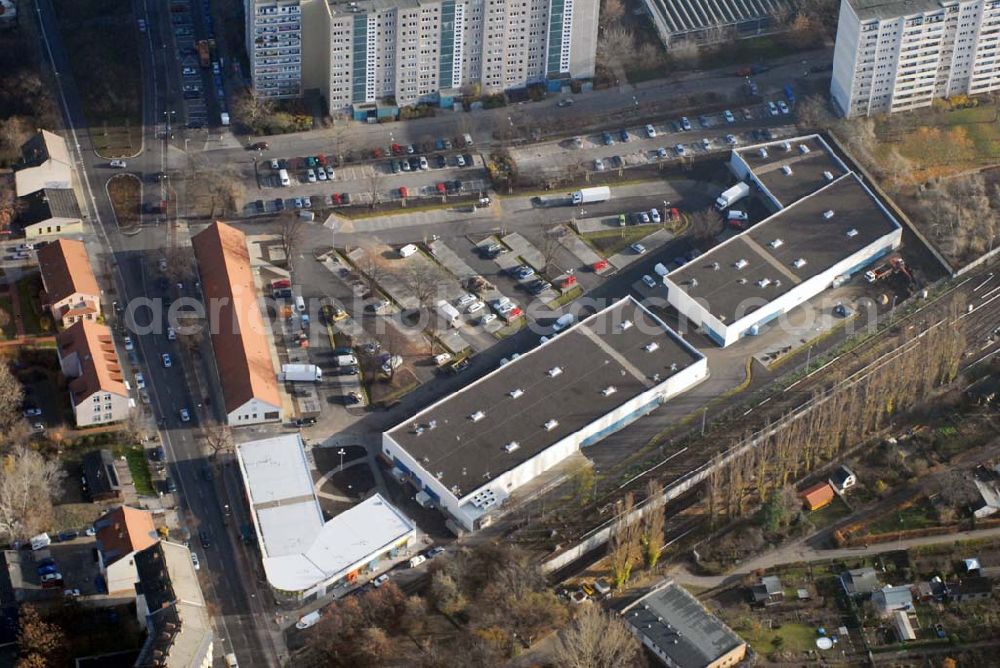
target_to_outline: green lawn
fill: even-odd
[[[623,227],[616,229],[590,233],[579,235],[586,242],[598,253],[605,257],[610,257],[622,251],[631,244],[639,241],[659,229],[660,225],[637,225]]]
[[[830,525],[836,521],[850,515],[850,510],[843,500],[836,496],[833,501],[825,507],[808,514],[808,519],[815,527],[819,528]]]
[[[798,653],[802,653],[810,649],[815,649],[815,641],[818,636],[814,627],[796,623],[787,623],[776,629],[769,629],[763,624],[759,628],[739,629],[738,633],[759,653],[764,654],[776,649]],[[776,645],[774,640],[778,638],[782,639]]]
[[[868,530],[873,534],[888,533],[895,531],[919,529],[938,525],[937,515],[929,500],[922,497],[919,501],[905,508],[899,509],[887,514],[871,525]]]
[[[139,495],[150,496],[156,495],[152,480],[148,459],[142,446],[138,445],[125,446],[120,444],[114,451],[115,456],[125,456],[131,473],[136,491]]]
[[[134,154],[141,148],[142,108],[138,44],[139,33],[129,4],[116,0],[54,0],[61,35],[67,52],[73,54],[70,64],[90,130],[90,135],[96,150],[105,157]]]
[[[36,335],[42,333],[40,322],[41,315],[41,307],[38,297],[41,287],[41,280],[39,275],[31,275],[18,281],[17,286],[25,335]]]

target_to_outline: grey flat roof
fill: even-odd
[[[831,180],[824,173],[828,173],[835,179],[849,172],[847,167],[817,135],[778,141],[735,150],[737,154],[748,164],[758,181],[785,207],[828,184]],[[788,166],[792,172],[787,174],[781,169]],[[809,152],[803,152],[801,147],[806,147]],[[762,148],[766,153],[766,158],[761,152]]]
[[[449,489],[458,488],[458,498],[528,460],[573,433],[701,359],[702,355],[672,332],[662,321],[629,296],[593,315],[545,343],[414,416],[387,432],[389,436]],[[515,441],[519,446],[511,453],[506,452],[504,446]],[[559,424],[548,431],[544,425],[555,418]],[[644,347],[655,341],[659,348],[649,353]],[[605,397],[602,390],[613,385],[615,392]],[[474,421],[470,416],[482,410],[484,417]],[[524,394],[514,399],[510,393],[520,388]],[[554,377],[548,373],[557,366],[562,372]],[[625,321],[634,323],[630,328],[621,328]]]
[[[744,643],[732,630],[711,613],[696,599],[684,589],[672,582],[661,588],[654,590],[628,607],[623,613],[623,618],[643,636],[671,659],[675,665],[686,667],[699,667],[708,665]]]
[[[848,0],[850,5],[861,20],[879,19],[883,20],[937,11],[943,9],[943,3],[937,0]]]
[[[371,12],[382,12],[388,10],[405,10],[418,8],[425,4],[419,0],[357,0],[352,4],[352,0],[328,0],[328,4],[333,15],[365,14]],[[438,4],[432,2],[430,6]]]
[[[883,211],[872,194],[850,173],[725,242],[669,275],[667,279],[697,299],[704,299],[710,313],[728,325],[756,310],[809,279],[896,229],[899,225]],[[740,259],[748,263],[741,269],[735,268]],[[823,214],[833,210],[834,216],[828,220]],[[806,260],[802,267],[794,266],[798,259]],[[757,282],[767,278],[768,284],[762,288]],[[779,238],[782,243],[776,249],[771,246]],[[848,230],[857,230],[857,235],[848,236]]]

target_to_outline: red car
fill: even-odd
[[[325,166],[327,164],[327,160],[326,156],[321,154],[322,155],[317,155],[316,158],[317,163],[321,166]]]
[[[679,212],[677,208],[671,208],[669,211],[669,215],[671,222],[680,222],[680,216]]]
[[[373,156],[373,157],[377,159],[382,157],[383,156],[383,152],[381,148],[374,148],[372,152]]]
[[[393,155],[402,155],[405,151],[404,147],[398,144],[391,144],[391,151]]]
[[[575,276],[570,275],[565,277],[562,281],[562,287],[564,288],[569,287],[575,285],[577,281]]]
[[[400,197],[405,198],[409,196],[408,188],[404,186],[403,186],[399,188],[399,193]]]
[[[337,193],[333,193],[331,196],[333,204],[338,205],[342,204],[342,200],[341,195]]]
[[[436,186],[437,191],[441,194],[445,194],[447,190],[446,186],[443,182],[439,182]]]

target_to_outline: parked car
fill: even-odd
[[[730,124],[735,123],[735,116],[730,110],[726,110],[723,112],[723,116],[726,122]]]
[[[651,289],[657,286],[656,282],[651,276],[647,274],[642,276],[642,280],[645,285]]]
[[[680,119],[680,123],[681,127],[684,131],[690,131],[692,127],[690,120],[685,116]]]
[[[645,132],[648,138],[655,138],[657,134],[655,129],[652,124],[647,124],[645,127]]]
[[[124,346],[126,351],[134,351],[134,344],[130,336],[124,336]]]
[[[172,365],[172,361],[171,357],[169,353],[162,353],[161,358],[162,364],[164,368],[170,368]]]
[[[127,164],[126,160],[120,159],[112,159],[109,163],[110,168],[123,169],[127,168]]]
[[[186,423],[190,421],[190,414],[188,408],[181,408],[179,412],[179,416],[181,421]]]
[[[639,255],[644,254],[646,251],[645,247],[641,244],[637,243],[630,244],[630,249],[635,253]]]
[[[602,172],[606,169],[605,165],[602,159],[599,158],[594,160],[594,167],[595,171]]]
[[[200,570],[200,561],[198,555],[192,551],[191,556],[192,565],[196,571]]]
[[[372,583],[375,588],[379,588],[380,587],[389,581],[389,574],[382,574],[375,578]]]

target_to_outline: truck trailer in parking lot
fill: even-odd
[[[445,300],[441,300],[437,302],[437,311],[441,318],[451,327],[456,328],[461,325],[461,317],[459,311]]]
[[[608,201],[611,197],[610,187],[605,186],[600,187],[584,188],[572,194],[572,202],[574,205],[599,202]]]
[[[282,364],[282,370],[283,380],[286,382],[318,382],[322,380],[322,371],[317,365],[311,364]]]
[[[716,200],[716,208],[720,211],[749,195],[750,190],[748,184],[741,181],[723,192]]]

